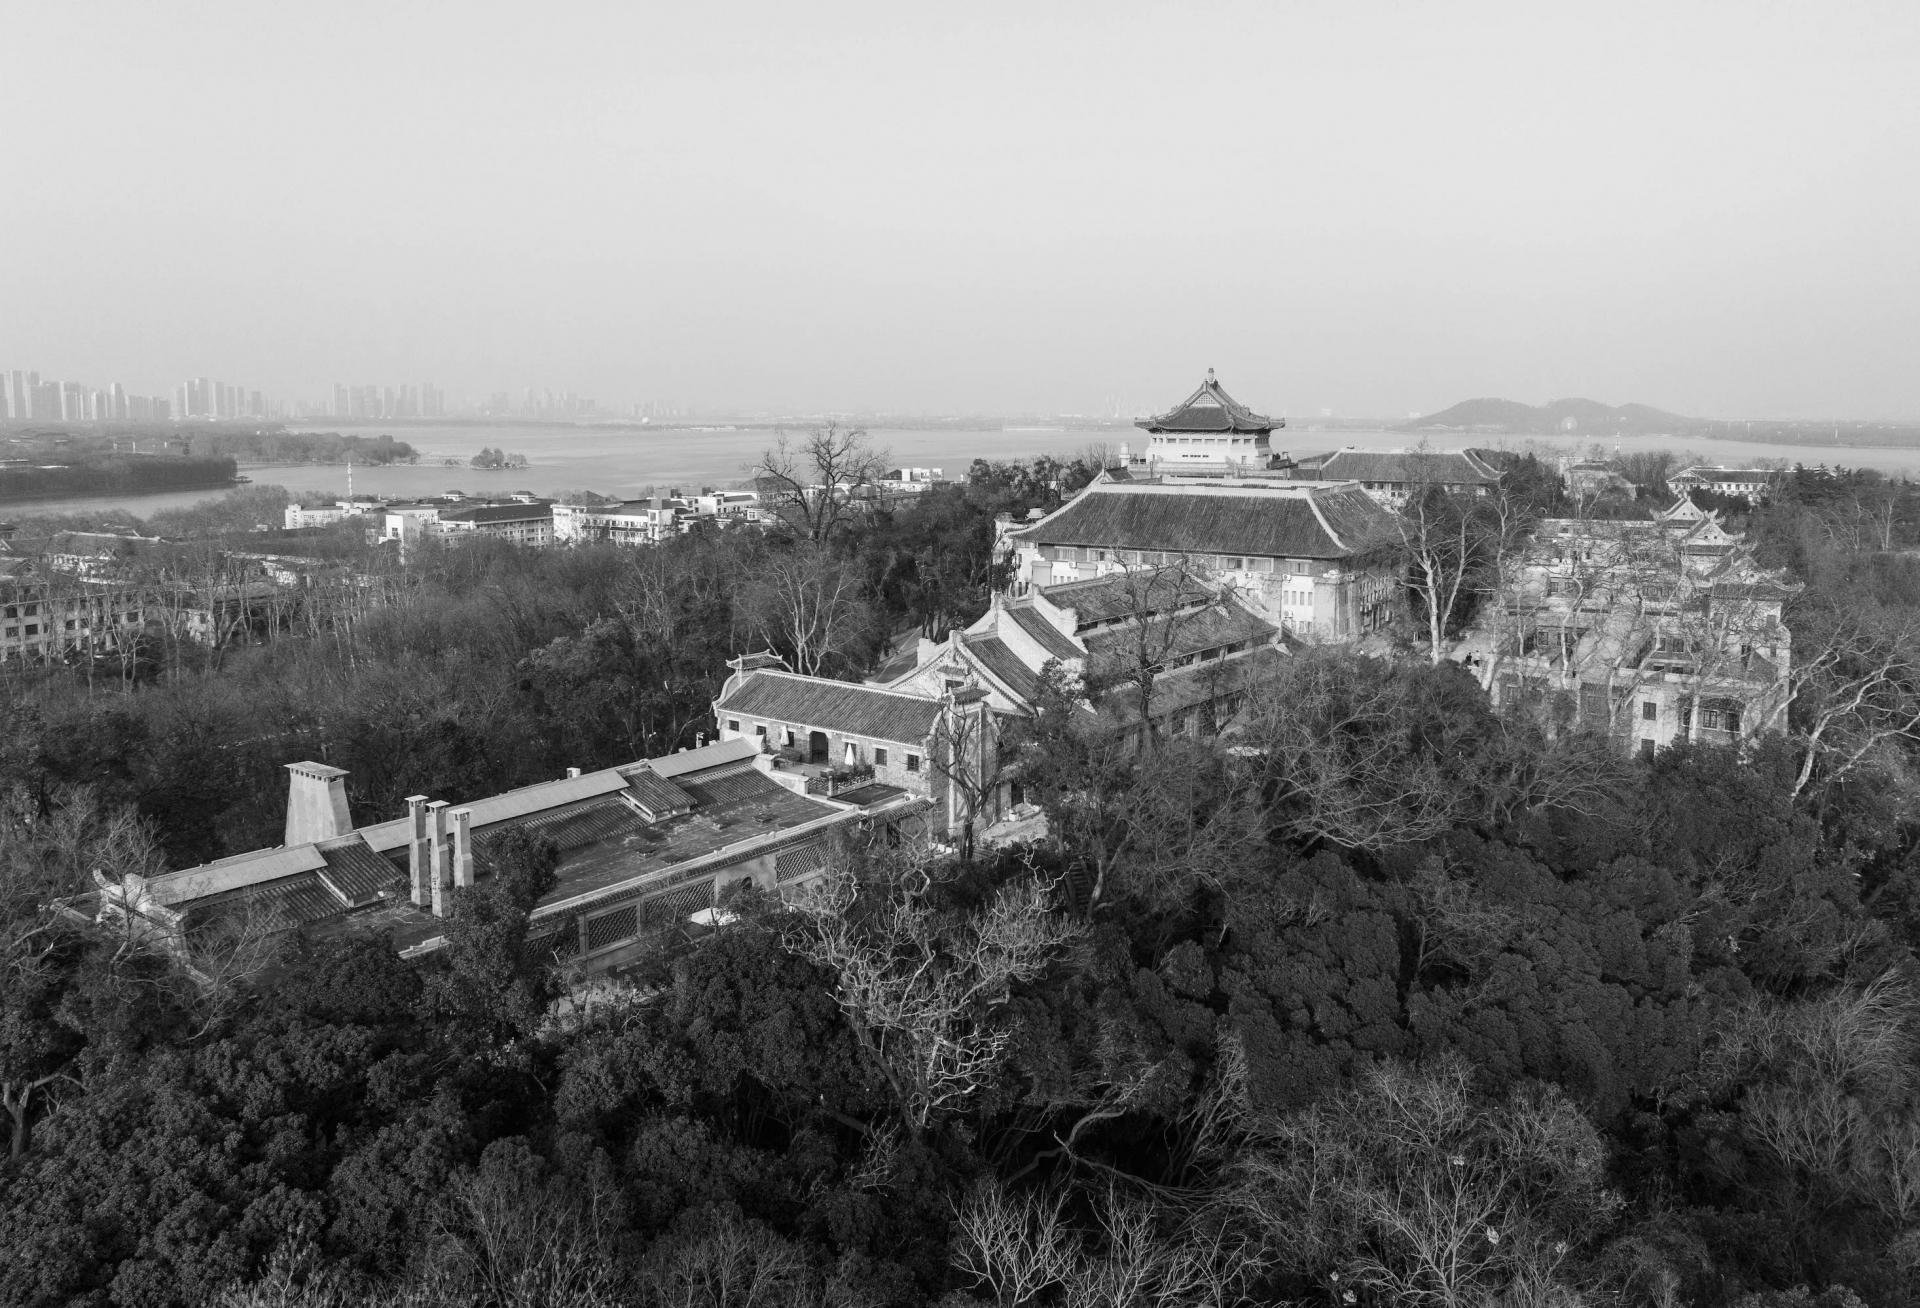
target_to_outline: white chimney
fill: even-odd
[[[456,887],[470,887],[474,885],[474,860],[471,829],[472,811],[468,808],[453,810],[453,880]]]
[[[347,834],[353,829],[344,788],[345,770],[315,762],[307,761],[286,765],[290,778],[283,844],[288,847],[313,843]]]
[[[427,811],[428,798],[422,794],[407,797],[409,824],[409,879],[412,903],[420,907],[428,907],[431,901],[429,878],[430,858]]]
[[[444,801],[433,801],[427,807],[430,818],[430,869],[431,911],[435,917],[445,917],[447,912],[447,892],[449,888],[449,859],[447,817],[448,802]]]

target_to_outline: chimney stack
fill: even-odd
[[[286,765],[290,777],[283,843],[287,846],[305,845],[347,834],[353,829],[344,788],[345,770],[316,762],[306,761]]]
[[[568,767],[566,770],[566,779],[576,779],[581,776],[582,770],[578,767]]]
[[[434,801],[427,806],[431,821],[430,844],[430,873],[431,911],[435,917],[447,916],[447,896],[450,869],[449,864],[448,833],[446,813],[449,806],[446,801]]]
[[[428,801],[425,795],[407,796],[409,824],[409,882],[411,890],[411,901],[417,906],[424,908],[431,903],[429,876],[430,858],[426,805]]]
[[[468,888],[474,886],[474,857],[472,843],[471,824],[472,812],[468,807],[453,811],[453,879],[455,887]]]

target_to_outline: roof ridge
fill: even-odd
[[[1316,496],[1308,496],[1307,502],[1315,517],[1329,537],[1340,550],[1348,550],[1349,546],[1328,520]]]
[[[809,674],[802,674],[788,670],[766,669],[755,669],[748,674],[748,679],[754,676],[778,676],[816,684],[829,684],[850,689],[893,696],[921,702],[933,702],[933,697],[855,682]]]

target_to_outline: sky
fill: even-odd
[[[1572,394],[1716,417],[1920,417],[1920,3],[1602,3],[1072,3],[487,3],[91,3],[11,5],[0,29],[0,366],[159,393],[196,374],[317,401],[336,383],[436,382],[457,397],[532,386],[720,411],[1147,412],[1177,403],[1212,366],[1235,397],[1269,413],[1405,416],[1480,395],[1540,402]]]

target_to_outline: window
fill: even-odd
[[[1653,701],[1643,701],[1642,706],[1642,719],[1649,722],[1657,721],[1658,713],[1657,703]]]
[[[1310,575],[1311,563],[1306,560],[1288,559],[1286,563],[1286,572],[1295,575]]]
[[[888,765],[888,748],[880,746],[875,746],[873,752],[873,759],[876,767],[884,767]]]
[[[1651,761],[1655,757],[1656,745],[1655,739],[1650,738],[1643,738],[1640,742],[1640,754],[1643,759]]]
[[[740,723],[738,719],[728,719],[727,724],[728,730],[738,732],[740,729]]]
[[[39,624],[34,624],[30,623],[25,625],[24,630],[24,635],[30,637],[39,634],[40,629]]]
[[[849,740],[844,742],[844,752],[843,756],[844,764],[849,767],[858,765],[860,761],[860,751],[859,746],[856,742]]]
[[[1737,733],[1740,729],[1740,707],[1736,702],[1723,700],[1703,705],[1701,712],[1701,726],[1706,729]]]
[[[755,723],[755,735],[764,739],[767,735],[767,726],[763,723]]]
[[[908,753],[905,757],[905,768],[908,773],[918,773],[920,769],[921,758],[918,754]]]
[[[1225,559],[1226,570],[1237,571],[1244,570],[1246,562],[1244,558],[1235,556],[1230,556]]]

